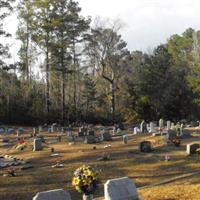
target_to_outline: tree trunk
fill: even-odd
[[[49,70],[50,72],[49,67],[49,50],[47,45],[46,56],[46,84],[47,88],[46,89],[46,108],[47,120],[49,123],[49,119],[50,105],[50,87],[49,74]]]
[[[112,94],[111,99],[111,108],[112,120],[114,124],[115,122],[115,87],[114,80],[111,85],[111,96]]]

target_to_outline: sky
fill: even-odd
[[[166,42],[169,37],[174,34],[180,34],[184,32],[189,27],[200,30],[200,16],[199,12],[200,6],[200,0],[77,0],[79,4],[82,9],[82,16],[90,16],[94,19],[97,15],[103,18],[109,18],[114,20],[119,18],[125,25],[121,31],[122,37],[128,44],[128,48],[130,51],[139,50],[146,51],[151,50],[158,45]],[[16,16],[14,16],[7,21],[5,26],[11,33],[15,33],[17,24],[16,21]],[[11,54],[15,57],[18,46],[14,38],[12,41],[12,50]]]

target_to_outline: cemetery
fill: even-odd
[[[49,131],[49,128],[44,126],[34,127],[25,127],[22,132],[18,133],[19,127],[12,127],[12,132],[4,126],[1,127],[0,142],[1,153],[0,158],[0,191],[0,199],[12,200],[10,199],[21,200],[32,199],[36,200],[41,199],[55,199],[59,200],[66,199],[76,200],[80,199],[113,200],[126,200],[130,199],[137,200],[141,199],[145,200],[164,199],[179,199],[179,195],[182,195],[181,199],[189,199],[188,196],[192,199],[198,199],[198,192],[199,187],[196,183],[200,177],[200,159],[199,155],[200,145],[200,126],[192,127],[186,124],[180,129],[178,124],[169,127],[169,122],[159,123],[151,125],[143,121],[139,124],[134,126],[127,125],[124,130],[117,131],[110,126],[106,127],[98,126],[66,127],[54,126],[53,130]],[[84,196],[73,184],[79,184],[79,181],[73,178],[76,169],[79,170],[82,165],[91,166],[96,172],[86,172],[99,177],[95,183],[95,192],[88,196]],[[181,141],[179,145],[176,145],[175,140]],[[137,127],[137,133],[134,132]],[[23,146],[25,148],[17,148]]]
[[[0,200],[200,200],[200,39],[200,30],[199,15],[200,1],[196,0],[129,0],[125,1],[109,0],[0,0],[0,163]]]

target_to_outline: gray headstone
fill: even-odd
[[[128,177],[124,177],[122,178],[112,179],[107,181],[104,185],[104,196],[105,200],[139,200],[139,199],[136,186],[135,185]]]
[[[112,140],[111,133],[110,135],[109,131],[102,131],[101,134],[101,140],[104,141],[111,141]]]
[[[89,135],[85,137],[84,143],[88,144],[92,144],[96,143],[96,137],[92,135]]]
[[[71,134],[71,136],[67,136],[67,142],[74,142],[74,138]]]
[[[33,200],[71,200],[71,198],[69,192],[66,191],[62,189],[54,189],[56,190],[51,190],[37,193],[35,197],[33,197]]]
[[[128,135],[124,135],[122,136],[123,138],[123,143],[126,144],[128,143]]]
[[[167,141],[168,140],[172,140],[173,139],[177,136],[177,132],[174,130],[168,130],[166,136]]]
[[[141,152],[145,152],[148,153],[152,151],[152,146],[150,141],[143,141],[139,143],[139,149]]]
[[[34,138],[33,147],[33,151],[39,151],[43,149],[42,146],[42,140],[40,138],[36,138],[35,140]]]
[[[186,149],[186,153],[189,155],[196,153],[196,151],[200,146],[200,144],[194,143],[189,143],[191,144],[187,144]]]
[[[89,130],[87,133],[88,136],[95,136],[95,132],[93,130]]]

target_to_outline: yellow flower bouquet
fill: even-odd
[[[72,180],[72,184],[78,192],[84,193],[85,195],[89,195],[94,193],[97,188],[99,182],[98,173],[90,166],[83,165],[83,166],[78,168],[74,173],[74,176]]]

